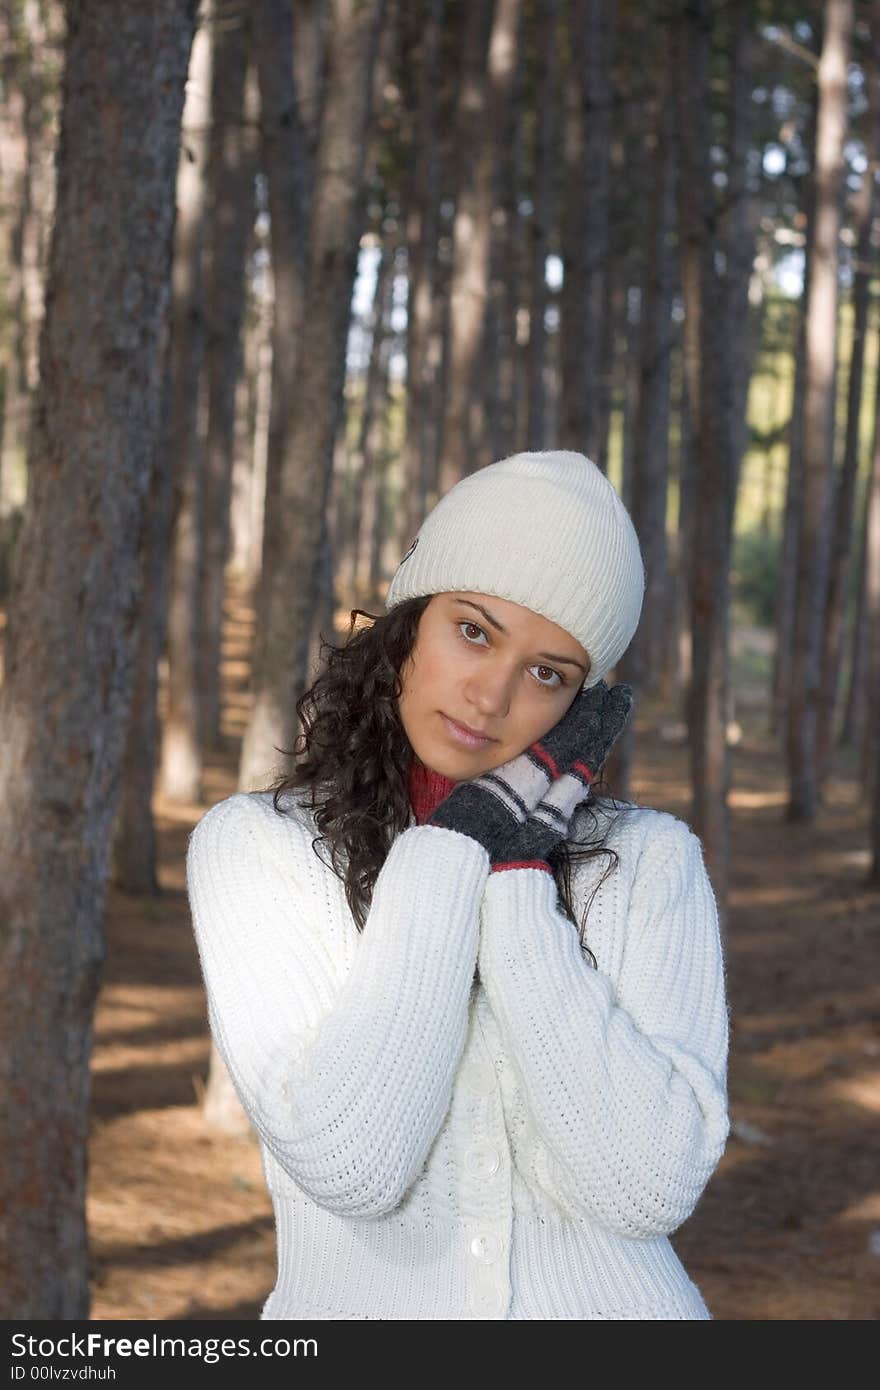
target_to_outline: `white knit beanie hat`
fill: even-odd
[[[386,610],[405,600],[438,592],[474,591],[507,599],[542,615],[574,636],[588,652],[592,663],[582,688],[593,687],[614,667],[631,642],[639,622],[646,581],[638,537],[628,512],[608,478],[583,453],[554,450],[518,453],[463,477],[432,508],[392,579],[385,601]]]

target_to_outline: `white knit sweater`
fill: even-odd
[[[727,1103],[728,1010],[716,905],[698,838],[673,815],[637,806],[618,811],[596,800],[620,862],[593,897],[585,935],[599,968],[581,951],[575,927],[557,907],[553,876],[532,867],[491,873],[487,850],[465,834],[413,821],[396,839],[378,877],[365,930],[357,932],[341,882],[311,848],[316,830],[307,810],[290,794],[279,817],[268,793],[238,793],[210,808],[190,835],[187,880],[213,1035],[260,1140],[264,1173],[276,1216],[278,1279],[260,1314],[262,1319],[709,1319],[712,1314],[667,1239],[692,1213],[723,1152],[729,1130]],[[602,854],[573,870],[579,922],[588,897],[611,861]],[[579,809],[575,833],[597,833]]]

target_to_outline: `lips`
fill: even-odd
[[[490,736],[474,730],[469,727],[442,715],[449,732],[460,742],[472,747],[478,747],[494,741]]]

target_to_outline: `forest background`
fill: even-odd
[[[352,609],[380,614],[388,582],[426,513],[459,477],[521,448],[575,447],[594,458],[621,491],[638,529],[649,580],[639,632],[613,676],[636,687],[636,716],[604,770],[614,793],[682,815],[703,839],[728,955],[732,1017],[731,1142],[699,1209],[674,1242],[717,1318],[875,1318],[880,1246],[875,1130],[880,1098],[878,999],[867,968],[880,928],[880,454],[878,442],[880,2],[740,0],[166,0],[110,6],[95,0],[2,0],[0,7],[0,558],[4,674],[0,697],[0,1210],[0,1317],[255,1318],[274,1280],[273,1225],[254,1140],[209,1035],[182,874],[188,832],[221,796],[267,784],[296,735],[295,704],[317,667],[322,639],[345,641]]]

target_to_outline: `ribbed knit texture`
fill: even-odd
[[[408,775],[408,788],[410,800],[418,825],[425,824],[439,803],[445,799],[457,784],[455,780],[428,768],[415,759],[410,767]],[[500,872],[516,868],[531,867],[553,874],[549,863],[539,859],[491,862],[490,872]]]
[[[621,860],[593,897],[585,935],[600,968],[582,954],[574,925],[557,909],[553,877],[530,869],[491,874],[487,851],[468,835],[418,822],[430,798],[413,801],[412,825],[396,838],[378,876],[365,930],[357,932],[341,882],[312,848],[315,823],[293,795],[277,816],[269,793],[235,794],[211,808],[189,837],[187,881],[212,1033],[257,1133],[276,1218],[278,1277],[262,1319],[708,1319],[712,1315],[667,1238],[692,1213],[726,1145],[728,1014],[716,906],[697,837],[676,817],[643,807],[608,813],[608,841]],[[573,875],[580,912],[610,862],[604,855],[578,866]],[[590,816],[575,823],[579,836],[598,833]]]
[[[541,614],[575,636],[590,654],[590,668],[582,683],[585,690],[597,684],[618,662],[637,631],[647,579],[637,533],[629,513],[607,475],[585,455],[567,449],[519,452],[480,468],[458,480],[431,509],[391,579],[385,600],[386,610],[410,598],[445,591],[470,591],[499,596]]]
[[[418,824],[424,825],[438,804],[447,797],[457,784],[457,780],[436,772],[414,759],[408,772],[408,789],[410,801]]]

